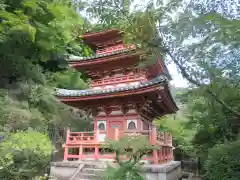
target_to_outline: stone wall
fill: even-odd
[[[81,173],[85,166],[86,167],[90,167],[94,169],[99,169],[99,168],[103,169],[107,167],[107,165],[106,167],[107,162],[99,161],[77,161],[69,162],[65,161],[67,162],[58,162],[52,163],[51,167],[51,171],[50,175],[52,180],[77,180]],[[182,176],[181,167],[181,163],[177,161],[172,161],[165,164],[155,165],[151,164],[143,165],[142,168],[142,173],[145,180],[179,180]],[[97,175],[96,177],[93,179],[97,179]]]
[[[177,161],[173,161],[168,163],[159,165],[144,165],[143,168],[143,176],[144,176],[146,180],[176,180],[180,179],[182,175],[181,168],[181,163]]]

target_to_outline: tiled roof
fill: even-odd
[[[161,84],[167,82],[168,80],[167,76],[163,75],[159,75],[159,76],[149,81],[144,82],[137,85],[129,85],[122,87],[117,87],[105,89],[97,90],[92,89],[80,90],[72,90],[60,89],[56,89],[56,94],[54,95],[59,96],[76,97],[84,96],[88,96],[101,94],[105,94],[117,92],[121,92],[129,90],[134,90],[158,84]]]
[[[124,50],[120,50],[109,53],[103,54],[98,54],[91,56],[87,57],[83,57],[71,55],[69,55],[68,60],[69,61],[78,61],[91,60],[93,59],[105,57],[113,55],[121,54],[126,53],[131,51],[133,50],[125,49]]]

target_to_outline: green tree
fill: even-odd
[[[1,112],[2,124],[4,131],[8,125],[14,131],[28,127],[46,129],[50,126],[56,125],[62,127],[71,124],[71,119],[82,119],[83,113],[73,114],[71,108],[62,104],[53,96],[54,92],[52,87],[56,86],[67,88],[73,88],[73,85],[81,89],[86,87],[86,83],[81,78],[79,74],[67,69],[66,55],[69,53],[85,55],[89,53],[88,48],[79,41],[79,35],[83,33],[85,24],[85,20],[75,11],[74,4],[70,1],[65,1],[43,0],[39,1],[31,0],[32,1],[24,0],[12,1],[2,0],[0,16],[1,21],[0,30],[0,60],[1,58],[0,72],[2,93],[1,98]],[[20,117],[21,121],[16,123],[16,117]],[[66,82],[68,74],[70,82]]]
[[[239,150],[240,146],[240,142],[238,139],[238,141],[226,144],[223,144],[219,146],[213,148],[209,150],[209,153],[204,167],[206,172],[203,179],[210,180],[235,180],[239,179],[240,173],[240,158],[239,160],[240,155],[240,151]]]
[[[155,121],[159,129],[159,131],[170,132],[172,136],[173,140],[173,145],[175,148],[174,152],[176,160],[183,160],[181,159],[185,157],[183,156],[195,156],[195,150],[192,144],[192,140],[195,134],[195,130],[193,129],[188,129],[188,127],[186,126],[188,122],[189,121],[187,116],[180,114],[179,115],[173,116],[172,115],[163,117],[158,120]]]
[[[70,69],[65,70],[67,71],[58,72],[53,74],[50,80],[51,83],[52,81],[53,86],[58,87],[56,88],[70,89],[74,89],[79,90],[88,88],[88,84],[86,79],[81,73],[76,70]]]
[[[109,141],[102,147],[110,149],[116,153],[116,166],[108,166],[108,167],[105,174],[104,173],[102,179],[107,180],[115,180],[113,179],[122,180],[128,179],[133,180],[142,180],[144,179],[141,174],[140,160],[146,155],[153,150],[157,148],[151,145],[150,146],[148,139],[144,138],[146,137],[132,136],[134,137],[124,137],[122,138],[118,141]],[[125,160],[120,159],[125,156]]]
[[[91,53],[88,48],[81,41],[79,36],[84,32],[86,23],[85,19],[80,16],[75,10],[75,5],[70,1],[61,0],[57,1],[53,0],[15,0],[17,1],[0,0],[0,7],[0,89],[0,131],[6,139],[19,131],[25,131],[30,128],[37,130],[42,133],[48,133],[56,147],[58,142],[62,143],[58,130],[68,126],[77,128],[88,128],[90,123],[86,119],[88,118],[84,112],[70,107],[61,103],[54,95],[54,87],[74,88],[73,87],[81,89],[87,87],[85,82],[79,74],[68,69],[66,60],[69,54],[85,56]],[[13,162],[12,166],[17,163],[24,163],[25,159],[19,159],[19,162]],[[47,163],[46,161],[42,162],[40,157],[39,162],[35,159],[36,163]],[[7,144],[3,142],[2,146],[7,148]],[[68,78],[72,83],[66,82]]]
[[[46,165],[50,160],[52,149],[52,145],[50,139],[44,134],[38,132],[30,131],[28,132],[20,132],[10,135],[5,141],[0,143],[0,175],[1,179],[12,180],[29,180],[39,175],[43,172]]]

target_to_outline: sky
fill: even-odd
[[[172,79],[170,83],[176,87],[186,87],[188,86],[188,82],[184,79],[178,71],[175,65],[176,64],[170,63],[172,64],[167,65],[169,71],[172,77]]]

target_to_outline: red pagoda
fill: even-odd
[[[153,123],[153,120],[164,115],[177,112],[177,107],[169,92],[168,83],[170,76],[166,67],[160,58],[156,58],[156,63],[147,68],[143,69],[138,66],[141,53],[137,51],[134,45],[128,46],[123,43],[123,38],[122,33],[117,30],[108,30],[102,32],[88,33],[83,36],[84,42],[95,51],[95,55],[90,57],[85,57],[69,56],[70,65],[79,71],[87,73],[91,80],[90,89],[82,90],[75,90],[57,89],[57,95],[62,102],[74,107],[90,111],[94,118],[94,132],[73,132],[67,131],[66,142],[64,146],[64,160],[85,160],[90,159],[99,160],[106,159],[113,160],[115,156],[114,152],[102,153],[101,148],[106,139],[117,140],[123,136],[142,135],[147,136],[151,144],[162,148],[155,150],[149,155],[144,157],[144,160],[157,164],[173,160],[172,136],[168,133],[157,132],[156,127]]]

